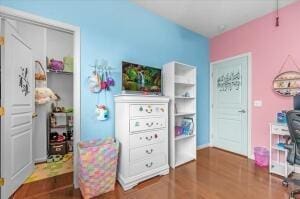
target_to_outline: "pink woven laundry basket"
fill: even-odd
[[[83,141],[78,144],[79,154],[79,183],[80,189],[84,199],[88,199],[110,191],[113,191],[115,187],[117,167],[118,158],[118,154],[119,144],[112,138],[101,140]]]

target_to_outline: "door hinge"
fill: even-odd
[[[1,117],[5,115],[5,111],[4,107],[0,107],[0,117]]]
[[[3,187],[5,182],[4,178],[0,178],[0,188],[2,185]]]
[[[0,36],[0,46],[4,45],[4,37],[2,36]]]

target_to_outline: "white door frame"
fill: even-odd
[[[247,70],[248,76],[248,99],[247,106],[248,122],[247,120],[248,126],[247,132],[248,148],[247,156],[249,159],[253,159],[252,149],[251,145],[252,131],[251,126],[252,128],[252,122],[251,124],[252,118],[252,56],[251,52],[247,52],[249,53],[245,53],[230,57],[220,60],[215,61],[210,63],[210,131],[210,146],[214,147],[213,138],[213,112],[212,107],[213,109],[213,100],[214,102],[213,96],[214,98],[213,91],[213,64],[222,63],[220,62],[228,61],[239,58],[243,57],[247,57],[248,63],[248,72]]]
[[[80,67],[80,29],[79,27],[57,21],[28,13],[7,7],[3,6],[0,6],[0,18],[2,17],[4,18],[21,21],[40,26],[54,29],[59,30],[66,32],[72,33],[74,36],[74,55],[73,88],[73,92],[74,114],[74,126],[73,130],[74,132],[73,136],[74,142],[73,141],[74,149],[74,163],[73,167],[74,171],[73,177],[74,175],[73,183],[75,188],[78,188],[78,180],[77,176],[78,172],[78,152],[76,149],[77,144],[80,140],[81,119],[80,118],[81,92]]]

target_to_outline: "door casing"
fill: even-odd
[[[74,35],[74,39],[73,43],[74,47],[74,54],[73,52],[74,60],[73,83],[73,92],[74,114],[74,140],[73,145],[75,146],[80,140],[80,132],[81,126],[80,119],[80,115],[81,107],[80,109],[81,100],[80,95],[81,91],[81,87],[80,82],[81,82],[80,73],[80,54],[81,56],[80,47],[80,27],[64,23],[54,20],[46,18],[36,15],[4,6],[0,6],[0,17],[24,22],[40,26],[54,29],[59,30],[66,32],[72,33]],[[78,173],[78,151],[74,150],[74,157],[73,171],[74,169],[73,176],[74,176],[73,181],[74,187],[77,188],[79,187],[77,175]]]
[[[213,89],[213,65],[219,63],[243,57],[247,57],[248,63],[248,72],[247,70],[248,78],[248,90],[247,109],[248,119],[247,123],[248,125],[247,132],[248,148],[247,157],[250,159],[254,159],[254,156],[252,152],[251,140],[252,136],[251,126],[252,126],[252,75],[252,56],[251,52],[247,52],[249,53],[245,53],[219,60],[210,63],[210,128],[209,132],[210,136],[210,141],[209,146],[214,147],[213,138],[213,130],[212,130],[214,125],[213,116],[213,104],[214,100]]]

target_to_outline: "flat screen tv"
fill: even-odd
[[[138,64],[131,63],[123,61],[122,64],[122,90],[126,93],[135,93],[156,94],[161,94],[161,69],[153,67],[146,66]]]

